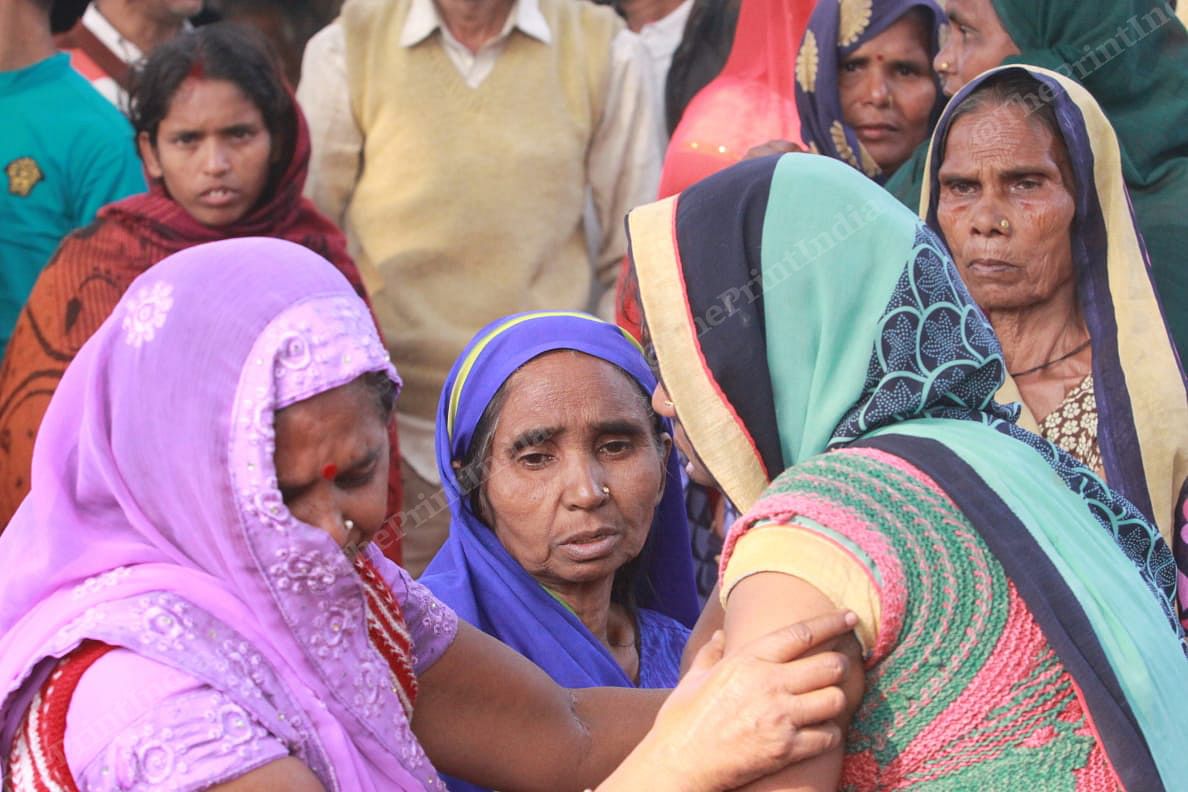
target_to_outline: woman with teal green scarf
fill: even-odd
[[[690,475],[717,484],[744,514],[726,540],[721,593],[729,651],[758,632],[840,604],[861,614],[852,653],[844,747],[784,772],[779,783],[808,789],[1006,789],[1025,782],[1039,789],[1173,789],[1187,777],[1188,663],[1175,600],[1176,582],[1171,552],[1151,524],[1080,462],[1014,423],[1016,409],[992,401],[1004,378],[1002,354],[989,323],[971,299],[939,238],[890,196],[852,168],[828,158],[789,155],[745,162],[669,199],[635,210],[627,222],[645,321],[662,382],[652,399],[657,410],[678,419],[676,438],[691,460]]]
[[[1124,175],[1152,264],[1153,272],[1182,360],[1188,356],[1188,269],[1182,261],[1188,246],[1188,226],[1182,221],[1188,201],[1188,34],[1168,0],[1112,0],[1107,3],[1087,3],[1080,0],[947,0],[948,34],[933,63],[950,97],[983,71],[1004,64],[1022,64],[1049,69],[1082,84],[1102,108],[1118,136],[1122,151]],[[887,181],[886,188],[912,209],[916,209],[925,177],[926,143]]]

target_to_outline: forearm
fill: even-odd
[[[642,741],[614,771],[600,784],[596,787],[596,792],[633,792],[645,788],[651,792],[690,792],[687,786],[682,786],[679,775],[671,768],[666,767],[662,757],[662,752],[655,736],[650,735]]]
[[[642,772],[655,769],[655,756],[650,743],[642,744],[653,725],[657,713],[669,694],[668,690],[642,690],[618,688],[592,688],[573,691],[577,724],[580,731],[579,739],[568,746],[576,762],[568,765],[568,774],[578,779],[577,789],[598,788],[613,775],[621,777],[620,771],[626,771],[637,785],[613,787],[619,789],[660,789],[651,781],[643,787],[638,785]]]
[[[572,691],[560,687],[535,665],[499,642],[465,624],[460,624],[457,638],[443,656],[423,674],[412,728],[432,761],[442,771],[489,788],[525,790],[579,790],[597,785],[616,768],[647,732],[668,692],[619,688],[595,688]]]

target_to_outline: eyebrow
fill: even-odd
[[[594,426],[598,434],[624,435],[633,437],[640,436],[646,433],[647,429],[636,422],[626,419],[611,419],[606,421],[597,422]]]
[[[1000,178],[1011,179],[1018,179],[1028,177],[1037,177],[1050,178],[1051,173],[1049,169],[1043,168],[1035,166],[1023,167],[1007,170],[1000,174]]]
[[[523,431],[514,438],[509,449],[509,454],[520,450],[544,443],[563,435],[566,431],[565,427],[558,426],[533,428]],[[600,421],[593,424],[594,431],[600,435],[620,435],[632,437],[643,436],[648,431],[647,427],[629,419],[610,419],[605,421]]]
[[[531,428],[522,432],[513,439],[509,449],[509,453],[514,453],[519,450],[546,442],[565,432],[564,427],[559,426]]]

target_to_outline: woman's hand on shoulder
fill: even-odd
[[[311,770],[295,757],[289,756],[271,762],[244,774],[232,780],[209,788],[209,792],[272,792],[276,790],[286,790],[286,792],[325,792],[324,787]]]
[[[839,652],[821,652],[803,659],[801,655],[852,630],[857,618],[850,612],[836,611],[776,630],[753,641],[724,658],[724,637],[720,631],[702,648],[685,676],[661,709],[652,731],[621,767],[599,787],[599,792],[645,788],[707,791],[733,789],[799,761],[815,757],[841,746],[842,734],[834,721],[846,708],[846,698],[840,686],[849,670],[849,659]]]

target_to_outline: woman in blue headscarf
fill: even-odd
[[[670,687],[677,682],[680,655],[698,611],[679,472],[668,422],[655,416],[647,402],[656,382],[634,340],[615,326],[578,313],[530,313],[508,317],[483,328],[463,352],[445,383],[437,417],[437,462],[452,515],[449,538],[425,572],[422,582],[464,619],[521,652],[561,684],[573,687],[608,686]]]
[[[805,145],[815,152],[846,162],[882,184],[927,139],[943,105],[943,96],[931,62],[939,48],[939,31],[946,18],[935,0],[842,0],[817,4],[796,57],[796,99]]]

